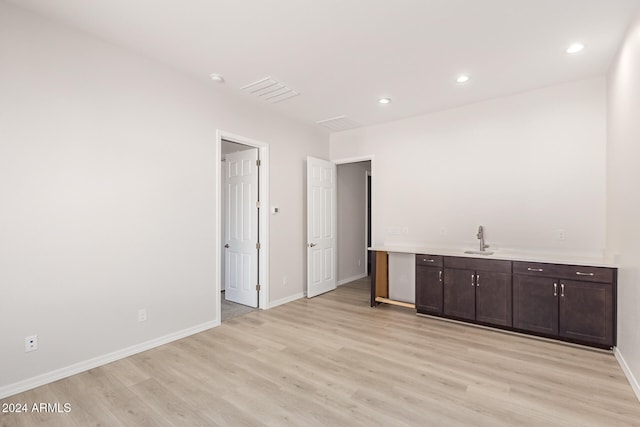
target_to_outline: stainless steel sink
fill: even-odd
[[[463,253],[471,254],[482,255],[486,256],[494,254],[494,252],[492,251],[486,251],[472,250],[468,250]]]

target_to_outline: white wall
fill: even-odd
[[[604,78],[593,78],[492,100],[446,111],[335,134],[331,136],[331,159],[375,155],[376,166],[373,178],[374,244],[415,244],[440,247],[475,247],[478,224],[485,226],[487,243],[495,249],[513,249],[601,256],[605,245],[606,84]],[[556,230],[565,230],[566,240],[556,240]]]
[[[607,164],[607,250],[619,262],[618,291],[618,343],[617,347],[618,355],[640,399],[640,336],[640,304],[640,194],[637,189],[640,178],[640,168],[637,163],[640,158],[640,84],[638,77],[640,73],[640,13],[634,21],[608,73],[608,139]]]
[[[216,201],[217,172],[216,129],[270,143],[270,200],[281,207],[281,214],[271,218],[270,297],[271,301],[302,293],[304,280],[304,205],[303,192],[306,155],[328,157],[328,138],[322,130],[293,122],[268,112],[258,104],[246,104],[212,84],[179,73],[163,65],[0,2],[0,194],[2,198],[0,216],[0,396],[25,385],[56,370],[179,333],[213,325],[219,318],[215,305],[215,261],[219,254],[216,232]],[[39,334],[40,350],[24,354],[24,336]],[[137,323],[137,309],[148,307],[149,321]],[[284,274],[289,277],[287,286],[281,285]]]
[[[366,241],[366,172],[370,170],[370,161],[342,164],[337,165],[337,199],[338,203],[337,214],[337,223],[338,245],[337,249],[338,267],[338,283],[343,284],[355,279],[365,276],[366,264],[367,260],[365,255]]]

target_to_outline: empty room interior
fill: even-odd
[[[177,425],[612,426],[640,425],[640,19],[640,0],[257,0],[180,2],[173,0],[0,0],[0,426]]]

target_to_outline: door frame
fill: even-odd
[[[369,179],[371,178],[371,171],[365,171],[365,252],[363,260],[365,264],[365,272],[366,276],[369,276],[369,252],[367,246],[369,242],[369,231],[371,228],[371,244],[373,241],[373,230],[370,223],[369,218],[369,211],[371,211],[371,215],[373,215],[372,205],[369,199],[371,191],[369,191],[370,187],[372,188],[372,184],[370,185]]]
[[[371,180],[371,200],[367,200],[367,183],[365,179],[365,201],[365,244],[363,261],[365,264],[365,273],[369,273],[367,264],[366,264],[368,252],[368,248],[366,247],[367,237],[367,227],[371,226],[371,243],[374,246],[376,241],[375,236],[375,231],[372,226],[375,222],[374,220],[375,216],[374,201],[375,198],[373,189],[375,188],[375,155],[371,154],[372,155],[366,155],[354,157],[331,159],[330,161],[337,165],[355,163],[367,161],[370,161],[371,168],[370,172]],[[368,224],[368,219],[366,216],[367,202],[371,204],[371,224]],[[337,240],[339,240],[339,235],[336,236]]]
[[[260,203],[260,209],[258,215],[260,249],[258,251],[258,281],[260,288],[258,299],[259,309],[269,309],[268,297],[269,293],[269,185],[269,144],[261,141],[255,140],[218,129],[216,133],[215,171],[217,183],[215,190],[216,207],[215,220],[216,237],[215,242],[215,262],[216,272],[215,279],[216,299],[215,304],[217,309],[216,318],[217,325],[221,323],[221,249],[223,244],[222,225],[222,216],[221,212],[222,206],[222,182],[221,178],[222,160],[221,148],[223,139],[232,142],[258,148],[258,157],[260,161],[258,195]]]

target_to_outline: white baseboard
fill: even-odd
[[[631,386],[638,400],[640,401],[640,385],[638,381],[633,374],[620,351],[619,351],[618,347],[614,347],[614,354],[619,364]]]
[[[95,368],[132,355],[178,340],[186,337],[215,327],[220,325],[220,320],[205,323],[173,333],[154,339],[84,361],[21,381],[6,386],[0,387],[0,399],[8,397],[52,382]]]
[[[275,301],[271,301],[268,308],[270,309],[296,300],[304,297],[304,294],[305,293],[301,292]]]
[[[366,273],[362,273],[345,279],[343,279],[337,282],[337,286],[341,286],[343,285],[351,282],[357,280],[367,277],[367,275]]]

